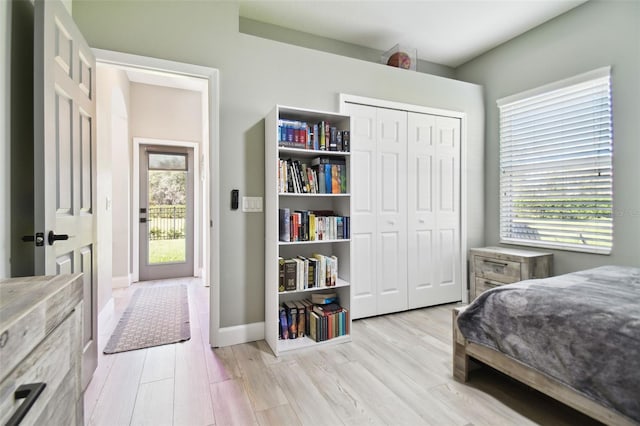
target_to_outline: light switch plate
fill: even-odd
[[[263,197],[242,197],[242,212],[263,212]]]

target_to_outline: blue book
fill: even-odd
[[[325,169],[325,193],[329,193],[328,194],[332,193],[332,165],[330,164],[326,164],[324,165]]]

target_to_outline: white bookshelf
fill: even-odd
[[[277,105],[267,116],[265,122],[265,323],[265,339],[276,356],[286,352],[346,342],[352,340],[350,334],[319,342],[314,341],[308,337],[284,340],[279,338],[279,306],[285,301],[308,299],[312,293],[336,292],[341,306],[351,311],[350,301],[351,251],[351,239],[337,239],[290,242],[279,241],[279,209],[287,207],[291,210],[333,210],[337,215],[351,217],[351,165],[349,152],[292,148],[279,146],[278,135],[278,119],[284,119],[301,121],[313,124],[323,121],[327,121],[340,130],[350,130],[350,117],[342,114]],[[333,156],[346,159],[347,175],[347,192],[338,194],[286,193],[279,192],[278,179],[278,159],[297,159],[308,164],[313,158],[322,156]],[[338,259],[338,279],[335,286],[309,288],[301,290],[278,292],[279,276],[278,257],[291,258],[299,255],[310,257],[314,252],[330,256],[335,255]],[[348,329],[351,333],[351,317],[349,313]]]

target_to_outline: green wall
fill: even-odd
[[[640,5],[639,1],[604,1],[592,0],[524,34],[463,65],[456,70],[457,78],[484,86],[486,123],[485,178],[485,244],[492,245],[498,244],[499,220],[499,140],[497,99],[512,94],[608,65],[612,66],[612,86],[614,133],[614,241],[611,255],[602,255],[554,251],[555,273],[564,273],[606,264],[614,264],[640,266]]]
[[[338,93],[345,93],[465,112],[468,116],[468,154],[463,168],[468,172],[469,184],[463,196],[468,206],[468,244],[475,247],[483,242],[484,206],[483,184],[484,118],[481,86],[436,76],[393,68],[378,64],[239,33],[238,4],[224,2],[180,1],[73,1],[74,19],[92,47],[207,66],[220,70],[220,147],[221,171],[220,191],[221,205],[213,212],[220,217],[221,272],[220,292],[221,328],[264,321],[264,215],[230,210],[228,200],[231,189],[238,188],[241,196],[264,196],[264,116],[277,104],[324,110],[338,110]]]

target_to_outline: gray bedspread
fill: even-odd
[[[494,288],[481,294],[458,318],[459,329],[468,341],[495,349],[543,373],[560,381],[599,403],[640,422],[640,268],[608,266],[543,279],[529,280]]]

